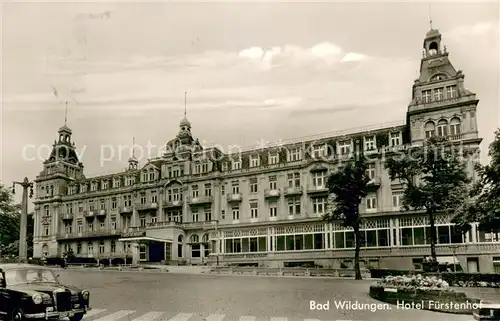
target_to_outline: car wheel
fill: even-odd
[[[12,312],[11,317],[11,321],[24,321],[25,319],[23,313],[20,309],[14,309]]]
[[[84,315],[83,313],[78,313],[68,319],[71,321],[81,321],[83,319]]]

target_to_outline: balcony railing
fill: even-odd
[[[96,216],[105,216],[107,212],[107,210],[105,209],[101,209],[97,211],[96,212]]]
[[[377,188],[381,186],[381,178],[377,176],[377,177],[372,178],[368,183],[368,186],[372,187]]]
[[[134,212],[133,211],[133,210],[131,206],[120,206],[119,208],[119,212],[122,214],[126,214]]]
[[[62,213],[60,217],[63,220],[72,220],[74,218],[74,214],[72,213]]]
[[[325,186],[311,186],[307,191],[308,194],[323,194],[328,193],[328,188]]]
[[[171,221],[161,221],[157,222],[152,222],[147,224],[146,228],[150,229],[171,227],[182,227],[183,224],[179,222]]]
[[[67,233],[65,232],[60,233],[57,235],[57,239],[65,239],[86,238],[94,238],[112,236],[120,236],[121,232],[118,230],[105,229],[105,230],[90,231],[78,232]]]
[[[298,187],[286,187],[284,190],[284,194],[285,196],[302,195],[303,193],[303,188],[300,186],[296,186]]]
[[[266,199],[267,198],[279,198],[281,193],[279,189],[265,189],[264,194]]]
[[[187,222],[182,224],[183,227],[187,229],[212,229],[216,227],[217,221],[215,220],[210,220],[212,221],[194,222]]]
[[[94,210],[87,210],[83,212],[83,216],[87,218],[91,218],[95,217],[95,215],[96,211]]]
[[[227,201],[230,202],[241,202],[242,200],[242,194],[240,193],[231,193],[227,194]]]
[[[158,204],[156,203],[151,203],[143,204],[137,203],[136,205],[136,209],[139,210],[143,210],[156,209],[158,208]]]
[[[169,200],[163,202],[163,203],[165,207],[170,208],[182,207],[183,205],[183,201],[178,200],[172,201],[167,201]]]
[[[212,196],[199,196],[197,197],[189,197],[187,200],[190,205],[198,205],[207,204],[211,204],[213,200]]]

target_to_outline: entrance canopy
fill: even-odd
[[[167,243],[172,243],[173,241],[169,239],[163,239],[154,237],[142,236],[138,236],[140,237],[137,237],[121,238],[117,240],[121,242],[140,241],[153,241]]]

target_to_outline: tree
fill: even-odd
[[[340,221],[343,226],[350,227],[354,230],[355,242],[355,253],[354,257],[355,277],[356,280],[362,280],[359,261],[361,248],[364,238],[361,232],[362,222],[362,218],[360,215],[360,203],[367,194],[370,180],[367,173],[367,163],[362,153],[357,153],[356,158],[348,160],[346,164],[328,177],[327,181],[327,185],[330,195],[330,209],[324,217],[325,220],[332,222]]]
[[[405,187],[402,201],[404,210],[425,210],[430,222],[431,242],[431,255],[433,262],[437,262],[435,245],[437,237],[435,223],[435,215],[439,213],[447,213],[452,212],[463,203],[467,193],[469,181],[460,149],[451,144],[444,138],[432,137],[421,147],[411,149],[408,154],[388,157],[384,163],[392,180],[398,179]]]
[[[460,209],[456,214],[454,221],[460,228],[463,232],[467,232],[471,227],[470,222],[478,222],[478,230],[485,232],[496,232],[500,231],[500,129],[497,129],[494,140],[489,147],[490,164],[484,166],[477,164],[475,168],[478,174],[479,179],[474,185],[470,192],[468,200]]]
[[[19,252],[19,241],[20,219],[20,214],[21,208],[19,204],[15,204],[10,190],[5,188],[4,184],[0,184],[0,256],[18,256]],[[32,255],[33,233],[34,228],[33,215],[28,214],[28,219],[27,223],[28,227],[27,235],[28,251],[28,256]]]

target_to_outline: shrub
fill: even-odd
[[[424,276],[420,275],[402,276],[388,276],[384,278],[377,282],[378,285],[385,287],[394,287],[398,289],[411,291],[412,290],[423,290],[452,291],[449,286],[448,282],[434,276],[430,277],[428,276]]]

